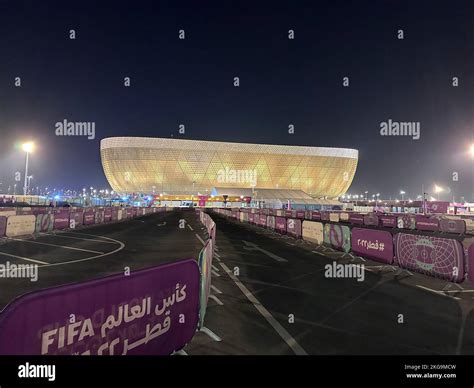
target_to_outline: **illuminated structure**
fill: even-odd
[[[234,192],[240,188],[247,193],[251,190],[298,192],[309,198],[336,198],[345,193],[350,186],[356,170],[358,159],[358,150],[348,149],[273,145],[157,138],[123,137],[114,137],[101,140],[101,158],[105,174],[113,190],[120,193],[162,193],[178,195],[211,195],[218,187],[220,194],[225,194],[226,188]]]

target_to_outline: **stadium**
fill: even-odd
[[[358,151],[353,149],[276,145],[157,138],[132,137],[114,137],[101,140],[101,158],[104,171],[110,185],[118,193],[156,193],[171,199],[184,199],[190,196],[215,197],[259,198],[268,202],[277,200],[282,201],[292,200],[299,203],[309,204],[337,198],[345,193],[350,186],[356,170],[358,159]]]

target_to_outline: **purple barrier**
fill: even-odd
[[[464,278],[464,255],[463,248],[460,242],[453,239],[399,233],[395,235],[395,253],[396,259],[400,267],[415,271],[432,276],[455,282],[462,282]]]
[[[466,224],[464,220],[459,219],[453,220],[455,219],[441,219],[440,222],[440,230],[443,232],[449,233],[464,234],[466,231]]]
[[[93,209],[87,209],[83,214],[83,224],[86,225],[90,225],[95,223],[95,213]]]
[[[401,229],[415,229],[416,224],[415,222],[415,218],[413,215],[405,214],[407,215],[402,215],[397,217],[397,227]]]
[[[296,238],[301,238],[302,232],[302,223],[301,219],[287,219],[287,231],[288,235],[289,235]]]
[[[267,216],[262,214],[258,218],[258,225],[264,227],[266,227],[266,222]]]
[[[255,214],[251,213],[249,213],[248,220],[249,223],[254,224],[254,219],[256,216]],[[258,215],[257,216],[258,218]]]
[[[100,209],[97,209],[95,213],[95,224],[100,224],[104,222],[104,210]]]
[[[350,213],[349,216],[349,222],[352,224],[364,225],[364,217],[362,214]]]
[[[43,232],[49,232],[53,230],[54,223],[54,219],[55,215],[51,214],[37,214],[36,217],[36,227],[35,229],[36,233]]]
[[[290,218],[294,215],[293,214],[292,210],[286,210],[284,214],[285,214],[285,217]]]
[[[379,216],[375,214],[368,214],[363,216],[364,224],[364,225],[371,226],[379,226],[380,221],[379,220]]]
[[[116,275],[76,284],[61,286],[26,294],[14,300],[0,315],[0,354],[7,355],[167,355],[181,348],[193,338],[198,322],[199,296],[199,270],[195,260],[185,260],[170,264],[132,272],[130,276]],[[70,323],[71,314],[75,315],[75,321]]]
[[[468,278],[470,281],[470,282],[474,283],[474,243],[473,243],[469,246],[468,251],[467,259],[468,261]]]
[[[286,228],[287,224],[286,219],[285,217],[276,217],[275,220],[275,227],[276,231],[282,234],[286,234]]]
[[[112,208],[109,207],[104,209],[104,222],[110,222],[112,219]]]
[[[137,217],[138,213],[138,208],[136,207],[132,207],[131,212],[131,217],[133,218]]]
[[[60,229],[64,229],[69,227],[69,219],[70,213],[69,209],[65,209],[65,210],[56,211],[54,215],[54,229],[58,230]]]
[[[352,228],[351,247],[353,252],[364,257],[388,264],[392,264],[394,258],[393,239],[390,232],[371,229]]]
[[[395,228],[397,227],[397,216],[391,215],[379,215],[378,217],[382,227]]]
[[[124,214],[123,214],[125,219],[127,219],[132,218],[133,214],[133,212],[132,208],[126,208]]]
[[[330,221],[330,216],[329,212],[328,212],[322,211],[324,212],[320,212],[321,217],[321,221]]]
[[[312,211],[311,214],[311,220],[313,220],[320,221],[321,219],[321,213],[317,211]]]
[[[3,216],[0,216],[0,237],[1,237],[5,236],[7,223],[7,217]]]
[[[232,210],[231,213],[231,217],[235,219],[239,219],[239,211],[237,210]]]
[[[267,228],[272,229],[270,230],[275,230],[275,218],[276,217],[268,215],[270,216],[267,216]]]
[[[305,217],[305,212],[304,210],[302,211],[299,210],[295,212],[295,217],[299,219],[304,219]]]
[[[84,212],[81,210],[75,210],[77,211],[72,211],[70,214],[70,222],[69,227],[72,229],[74,229],[82,225],[83,225],[84,219]]]
[[[423,215],[416,215],[415,218],[415,225],[417,230],[430,231],[439,231],[439,220],[436,218],[431,217]]]
[[[118,215],[119,209],[117,208],[112,208],[111,211],[111,221],[118,221]],[[156,209],[156,208],[153,208],[155,213]]]
[[[51,208],[43,207],[36,207],[31,209],[31,214],[35,215],[42,214],[46,214],[50,212],[51,212]]]

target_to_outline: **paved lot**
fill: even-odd
[[[333,262],[350,263],[352,259],[337,252],[327,251],[302,241],[298,241],[251,225],[247,225],[212,214],[217,224],[217,251],[212,279],[214,297],[210,301],[205,321],[210,333],[198,332],[184,351],[189,355],[212,354],[405,354],[474,354],[474,289],[465,285],[462,292],[454,288],[441,292],[447,283],[417,274],[397,273],[375,262],[366,261],[365,281],[359,282],[355,279],[326,278],[325,265]],[[17,296],[32,290],[89,279],[120,272],[128,265],[132,270],[186,258],[196,258],[207,236],[192,210],[162,213],[113,224],[107,224],[79,230],[43,235],[33,239],[3,240],[0,244],[0,263],[39,263],[39,280],[31,283],[28,279],[0,279],[0,309]],[[179,228],[179,219],[188,221],[184,229]]]

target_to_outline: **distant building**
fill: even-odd
[[[150,193],[180,196],[192,195],[207,196],[215,195],[224,196],[269,196],[273,200],[309,201],[315,198],[335,199],[345,193],[350,186],[356,170],[359,151],[352,149],[256,144],[157,138],[123,137],[114,137],[101,140],[101,156],[104,172],[113,190],[120,193]]]

